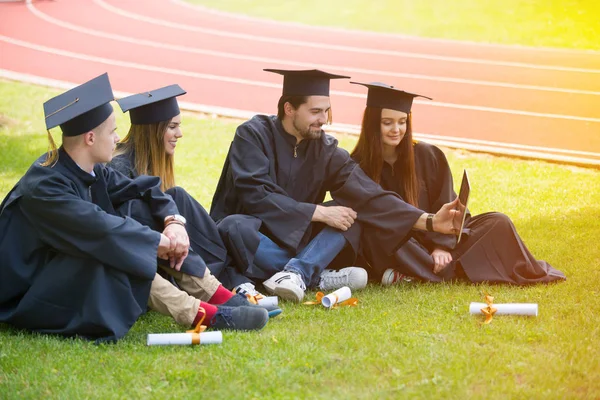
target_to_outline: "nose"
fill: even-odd
[[[175,137],[177,138],[181,138],[183,136],[181,128],[179,128],[176,130]]]
[[[114,140],[115,144],[119,142],[120,140],[120,138],[118,134],[115,134],[115,136]]]

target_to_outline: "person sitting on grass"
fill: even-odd
[[[200,319],[213,328],[242,330],[261,329],[268,321],[267,312],[262,308],[246,306],[247,302],[223,288],[205,267],[198,255],[189,250],[189,240],[184,225],[179,219],[176,204],[160,190],[160,179],[144,175],[132,180],[102,164],[110,161],[118,138],[113,108],[110,103],[114,99],[107,73],[49,100],[44,105],[50,150],[36,161],[5,198],[0,207],[0,322],[35,331],[107,341],[114,341],[124,336],[147,307],[172,315],[177,322],[193,327]],[[156,273],[157,258],[164,260],[194,288],[195,300],[178,302],[180,292]],[[147,214],[143,217],[157,221],[155,230],[125,215],[134,203],[144,204]],[[49,130],[58,125],[62,131],[62,146],[57,150]],[[157,290],[169,298],[174,308],[149,295]]]
[[[465,227],[459,244],[456,236],[431,232],[418,232],[392,255],[385,254],[380,246],[365,247],[364,256],[371,268],[371,276],[386,285],[401,281],[403,276],[411,277],[426,281],[439,282],[445,280],[458,279],[474,282],[485,281],[520,285],[565,280],[564,274],[543,261],[536,260],[526,247],[509,217],[499,212],[490,212],[472,217],[467,213]],[[419,141],[414,141],[412,135],[411,110],[413,99],[419,95],[406,92],[382,83],[353,83],[368,87],[367,105],[364,112],[360,135],[356,146],[351,155],[369,177],[386,189],[397,193],[409,203],[431,213],[436,212],[446,203],[456,198],[451,171],[444,153],[438,147]]]
[[[316,70],[267,70],[283,76],[283,92],[279,102],[277,116],[258,115],[237,127],[212,203],[211,216],[216,220],[230,252],[246,277],[262,283],[268,292],[293,301],[302,301],[307,287],[318,287],[324,291],[346,286],[355,289],[364,288],[367,282],[367,273],[363,268],[349,267],[336,271],[326,269],[346,247],[349,258],[336,260],[337,265],[351,265],[355,260],[361,235],[369,241],[381,243],[389,255],[409,238],[412,228],[425,229],[428,215],[404,202],[394,193],[384,191],[363,173],[346,151],[338,147],[337,139],[322,132],[322,126],[331,119],[329,91],[331,79],[349,78]],[[454,231],[458,214],[455,202],[445,206],[434,216],[429,217],[437,231],[448,233]],[[322,204],[328,191],[337,205]]]
[[[181,125],[182,119],[177,98],[186,93],[179,85],[172,85],[158,89],[126,97],[117,101],[123,112],[129,112],[131,124],[128,134],[118,145],[113,158],[109,165],[132,179],[145,174],[159,177],[162,183],[161,189],[172,197],[186,222],[192,247],[204,261],[211,272],[228,288],[232,289],[238,273],[229,256],[222,240],[216,224],[201,205],[181,187],[175,185],[174,163],[177,143],[183,136]],[[264,296],[253,288],[244,288],[238,287],[234,292],[251,298],[255,302]],[[282,311],[277,307],[269,307],[270,315],[274,316]],[[166,273],[173,271],[165,268]]]

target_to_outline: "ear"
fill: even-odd
[[[296,110],[290,102],[286,102],[284,105],[284,110],[286,115],[289,116],[293,115],[294,111]]]
[[[88,133],[83,134],[83,139],[85,144],[89,146],[93,146],[96,140],[96,134],[92,131],[86,132]]]

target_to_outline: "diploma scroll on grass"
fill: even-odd
[[[339,306],[355,306],[359,303],[357,299],[351,297],[351,291],[349,287],[345,286],[327,295],[321,292],[317,293],[315,301],[309,301],[302,304],[309,305],[316,305],[321,304],[325,307],[329,309],[336,308]]]
[[[508,303],[504,304],[493,304],[493,307],[497,309],[494,315],[513,315],[534,316],[538,316],[538,305],[535,303]],[[472,302],[469,308],[470,314],[479,315],[483,314],[482,310],[488,306],[486,303]]]
[[[222,333],[218,330],[213,332],[189,333],[178,333],[156,334],[148,334],[147,341],[147,346],[160,345],[195,345],[218,344],[222,344]]]

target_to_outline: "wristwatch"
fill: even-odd
[[[434,214],[430,214],[432,213],[428,214],[426,222],[426,227],[427,231],[432,232],[434,232],[433,223]]]
[[[171,224],[175,223],[184,226],[186,225],[186,220],[183,216],[178,214],[174,214],[174,215],[167,216],[164,223],[165,227]]]

